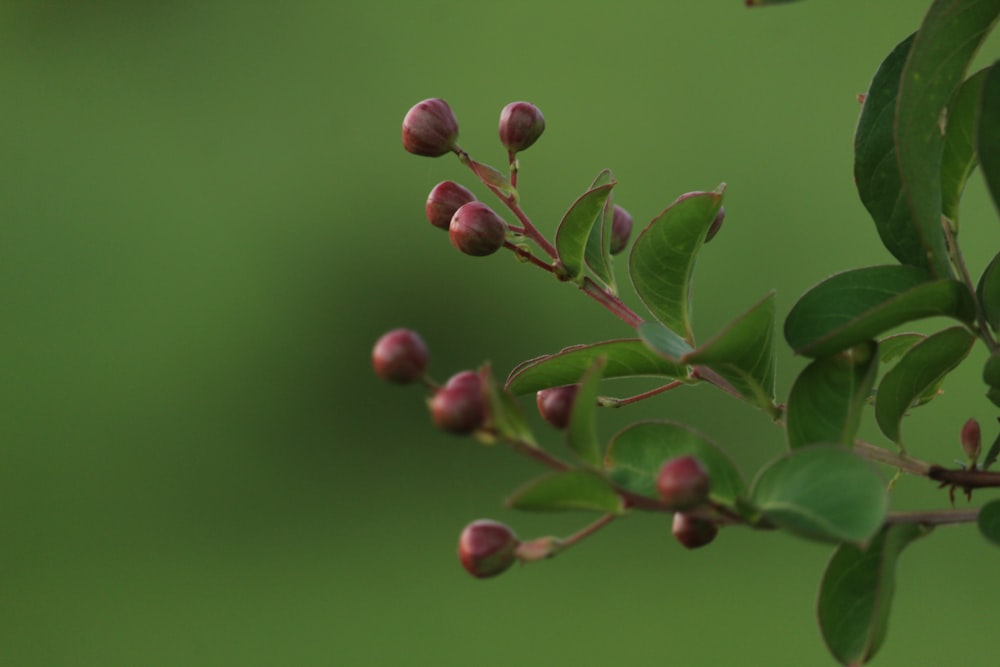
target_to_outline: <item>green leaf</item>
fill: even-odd
[[[796,353],[815,358],[828,356],[875,337],[894,327],[913,320],[935,316],[948,316],[970,324],[975,318],[975,305],[965,285],[951,279],[931,280],[925,272],[914,267],[893,265],[869,267],[842,272],[827,279],[807,291],[792,308],[785,322],[784,332],[786,340]]]
[[[990,263],[981,277],[977,287],[977,297],[984,311],[988,323],[994,331],[1000,330],[1000,254],[997,254]]]
[[[1000,113],[996,113],[1000,106],[1000,61],[990,67],[985,79],[980,102],[981,108],[977,130],[977,151],[982,171],[995,206],[1000,212]]]
[[[692,351],[690,344],[671,330],[660,323],[647,321],[640,324],[636,330],[641,340],[648,348],[669,361],[679,364],[682,357]]]
[[[596,433],[596,419],[598,388],[606,362],[605,357],[597,357],[579,380],[579,388],[574,399],[566,434],[566,443],[584,462],[596,466],[601,466],[602,448]]]
[[[905,332],[888,336],[878,341],[879,347],[879,362],[882,367],[891,364],[897,360],[908,350],[921,341],[926,339],[926,335],[921,333],[909,332]]]
[[[982,469],[986,470],[994,464],[1000,455],[1000,434],[999,432],[982,462]]]
[[[814,361],[801,372],[791,390],[787,403],[787,435],[790,448],[794,449],[816,443],[825,442],[852,445],[858,429],[862,411],[873,386],[878,366],[877,343],[867,342],[833,356]]]
[[[945,109],[963,79],[970,62],[1000,13],[1000,3],[995,0],[935,0],[915,37],[900,80],[895,119],[896,154],[904,197],[926,253],[926,261],[917,265],[929,270],[936,277],[944,278],[952,275],[947,249],[941,226],[942,202],[941,168],[946,122]],[[995,106],[983,116],[996,115]]]
[[[896,157],[894,123],[899,81],[915,35],[911,35],[897,46],[882,63],[870,84],[859,119],[854,142],[855,159],[854,166],[855,183],[861,200],[874,221],[883,244],[900,263],[922,267],[926,266],[926,254],[904,198]]]
[[[691,324],[690,285],[697,253],[722,203],[724,184],[712,192],[690,193],[679,198],[649,223],[636,239],[629,256],[629,272],[634,287],[639,297],[656,319],[691,343],[694,339]]]
[[[861,544],[872,538],[883,523],[888,505],[885,483],[872,464],[854,455],[847,448],[831,445],[815,445],[797,449],[766,467],[758,476],[753,486],[751,498],[764,517],[779,527],[802,537],[822,541]]]
[[[992,353],[985,363],[983,371],[983,381],[992,388],[1000,389],[1000,351]]]
[[[617,294],[617,287],[613,269],[613,261],[610,251],[610,244],[614,211],[613,192],[607,198],[601,211],[599,220],[591,229],[587,242],[585,252],[585,262],[596,278],[604,284],[613,294]],[[604,169],[591,185],[591,189],[615,182],[611,170]]]
[[[619,514],[624,510],[622,499],[607,480],[595,471],[580,469],[549,474],[528,483],[514,492],[506,501],[506,505],[514,509],[536,511],[586,510]]]
[[[915,540],[929,533],[931,528],[914,524],[899,524],[885,527],[866,549],[847,544],[839,546],[828,564],[823,577],[817,606],[818,620],[823,637],[831,654],[843,665],[860,665],[869,661],[879,649],[886,635],[892,599],[895,588],[895,575],[897,560],[903,549]]]
[[[983,537],[996,546],[1000,546],[1000,499],[995,499],[982,506],[977,518],[977,525]]]
[[[666,377],[674,379],[683,379],[687,377],[687,367],[678,362],[672,363],[655,352],[639,339],[621,339],[592,344],[568,347],[557,353],[540,357],[523,362],[512,370],[506,381],[506,389],[515,395],[521,395],[547,388],[577,383],[582,375],[598,357],[605,357],[607,362],[602,375],[604,379],[613,378],[647,376]]]
[[[949,372],[955,368],[969,353],[976,337],[963,327],[952,327],[933,334],[907,351],[895,366],[885,374],[877,389],[875,405],[875,416],[880,429],[887,437],[902,446],[901,425],[904,415],[928,390],[937,386]]]
[[[509,393],[501,388],[496,381],[489,365],[485,365],[478,371],[484,381],[484,385],[489,411],[489,426],[493,428],[499,436],[522,441],[532,446],[538,446],[530,428],[525,420],[519,404]],[[492,442],[489,438],[482,440],[488,444]]]
[[[564,216],[557,229],[555,237],[556,246],[563,269],[568,280],[577,280],[582,274],[587,243],[592,228],[600,215],[616,181],[610,181],[589,189],[574,202]],[[600,175],[595,183],[603,180]]]
[[[959,203],[967,181],[977,163],[975,144],[975,135],[978,118],[980,99],[987,70],[982,70],[963,83],[947,108],[947,124],[941,165],[942,203],[942,214],[957,224],[959,212]]]
[[[774,386],[775,366],[773,337],[775,313],[774,296],[772,292],[727,326],[717,335],[682,358],[685,363],[706,366],[727,380],[740,394],[744,399],[758,406],[774,416],[778,415],[774,400],[775,393]]]
[[[613,437],[605,457],[605,467],[612,481],[630,491],[647,497],[658,498],[655,480],[664,462],[681,456],[692,455],[698,458],[708,471],[711,482],[710,498],[729,507],[746,494],[746,486],[739,472],[726,453],[713,442],[690,426],[668,421],[637,422]]]

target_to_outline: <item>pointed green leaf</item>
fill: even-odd
[[[991,389],[1000,390],[1000,351],[992,353],[985,363],[983,371],[983,380]]]
[[[886,366],[895,362],[907,351],[915,345],[926,338],[925,334],[910,332],[906,332],[888,336],[878,341],[879,348],[879,365]]]
[[[681,364],[680,359],[693,350],[690,344],[674,332],[658,322],[642,322],[636,330],[642,341],[648,348],[669,361]]]
[[[538,446],[530,428],[525,420],[519,404],[511,395],[500,387],[496,381],[489,365],[485,365],[478,371],[484,381],[484,385],[489,412],[489,426],[494,429],[499,436],[521,441],[533,446]],[[487,444],[492,443],[490,439],[484,439]]]
[[[621,339],[586,345],[580,345],[569,347],[557,353],[540,357],[523,362],[512,370],[506,381],[506,389],[515,395],[521,395],[547,388],[577,383],[582,375],[598,357],[605,357],[606,363],[602,377],[606,379],[613,378],[647,376],[668,377],[674,379],[683,379],[687,377],[687,367],[679,362],[672,363],[655,352],[639,339]]]
[[[1000,455],[1000,434],[999,432],[983,460],[982,469],[986,470],[994,464]]]
[[[611,181],[589,189],[574,202],[564,216],[557,229],[555,238],[556,246],[562,266],[569,280],[577,280],[582,274],[587,243],[591,230],[601,213],[615,183],[612,179]],[[596,182],[602,181],[600,175]]]
[[[776,416],[778,411],[774,403],[774,384],[775,366],[773,337],[775,312],[773,291],[724,328],[720,333],[685,356],[682,360],[686,363],[706,366],[724,378],[748,401]]]
[[[629,272],[634,287],[639,297],[657,320],[690,342],[694,341],[691,325],[690,284],[697,254],[722,203],[723,184],[714,192],[690,193],[679,198],[650,222],[635,240],[629,258]]]
[[[658,498],[655,480],[664,462],[681,456],[692,455],[698,458],[708,471],[711,482],[710,496],[714,501],[730,506],[734,505],[739,497],[746,496],[746,486],[739,472],[726,453],[713,442],[689,426],[667,421],[635,423],[616,435],[609,446],[605,459],[605,467],[612,481],[630,491],[647,497]]]
[[[598,390],[603,370],[606,364],[606,358],[599,356],[579,379],[579,388],[574,399],[566,434],[566,443],[584,462],[596,466],[600,466],[603,453],[596,431],[596,418]]]
[[[896,326],[913,320],[935,316],[948,316],[963,322],[972,322],[975,318],[975,305],[965,285],[950,279],[930,280],[925,272],[914,267],[893,265],[869,267],[842,272],[827,279],[807,291],[793,307],[786,320],[784,330],[786,340],[796,353],[815,358],[829,356],[854,345],[873,338]]]
[[[895,122],[896,154],[904,197],[926,252],[926,261],[919,265],[938,278],[950,277],[952,273],[941,225],[942,204],[941,169],[944,139],[943,131],[947,124],[945,109],[964,77],[969,64],[1000,13],[1000,3],[996,0],[935,0],[915,37],[900,80]]]
[[[854,168],[855,182],[860,198],[874,221],[883,244],[902,264],[926,267],[926,255],[918,232],[904,198],[896,157],[894,133],[894,119],[900,78],[915,35],[911,35],[896,47],[882,63],[875,75],[866,94],[856,131],[854,144],[855,156]]]
[[[1000,254],[997,254],[990,263],[981,277],[977,287],[977,297],[984,311],[988,323],[994,331],[1000,330]]]
[[[613,260],[610,252],[611,244],[611,237],[614,209],[613,193],[607,197],[598,219],[591,229],[587,242],[585,252],[585,262],[596,278],[606,286],[613,294],[617,294],[617,287],[613,269]],[[614,180],[611,170],[603,170],[592,184],[591,189],[607,184],[613,184]]]
[[[830,357],[814,361],[801,372],[791,390],[787,403],[786,431],[790,448],[794,449],[812,444],[824,442],[852,445],[859,426],[861,415],[874,383],[878,366],[877,343],[866,342]]]
[[[901,425],[903,417],[927,389],[935,386],[968,355],[976,337],[963,327],[952,327],[932,335],[908,350],[894,367],[886,373],[877,390],[875,405],[876,421],[885,436],[902,446]]]
[[[980,99],[987,70],[981,70],[963,83],[947,108],[947,123],[941,167],[942,201],[942,212],[945,217],[957,223],[959,211],[959,204],[967,181],[977,163],[975,144],[975,135],[978,118]]]
[[[987,503],[981,508],[977,518],[977,524],[980,531],[984,538],[995,545],[1000,546],[1000,499],[996,499]]]
[[[817,612],[821,632],[831,654],[843,665],[860,665],[866,663],[876,654],[886,635],[892,599],[895,588],[895,574],[898,557],[907,545],[930,532],[931,528],[914,524],[900,524],[885,527],[866,549],[847,544],[839,546],[828,564],[821,583]]]
[[[754,482],[751,498],[764,517],[776,525],[802,537],[822,541],[861,544],[872,538],[882,524],[888,507],[886,485],[872,464],[854,455],[847,448],[831,445],[814,445],[797,449],[766,467]]]
[[[607,480],[595,471],[581,469],[552,473],[531,481],[514,492],[506,501],[507,506],[515,509],[535,511],[587,510],[605,513],[621,513],[624,509],[622,499]]]
[[[977,130],[977,151],[982,171],[995,206],[1000,212],[1000,115],[997,111],[1000,107],[1000,61],[990,67],[985,79],[980,102],[981,108]]]

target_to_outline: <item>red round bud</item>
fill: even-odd
[[[425,373],[428,363],[429,355],[427,346],[416,332],[406,329],[395,329],[383,335],[376,343],[372,352],[372,363],[376,375],[384,380],[402,384],[410,383],[420,379]]]
[[[460,206],[450,221],[449,236],[452,245],[463,253],[473,256],[485,256],[497,252],[503,245],[506,238],[507,225],[490,207],[480,201],[473,201]]]
[[[475,371],[463,371],[451,377],[445,385],[434,394],[429,403],[433,422],[444,431],[458,435],[470,434],[482,426],[486,418],[486,404],[482,378]]]
[[[499,124],[499,135],[502,143],[510,153],[515,153],[525,150],[536,142],[545,129],[545,122],[541,111],[535,106],[527,102],[514,102],[505,106],[501,112]]]
[[[412,107],[405,116],[402,125],[402,141],[405,149],[409,152],[420,156],[437,157],[454,150],[458,136],[458,123],[450,107],[444,100],[435,98],[421,101]]]
[[[539,412],[544,419],[558,429],[565,429],[569,423],[575,398],[580,385],[575,384],[539,390],[536,395],[536,401]]]
[[[698,459],[693,456],[683,456],[666,461],[659,471],[656,481],[657,490],[666,507],[673,511],[683,511],[692,509],[702,504],[708,499],[710,488],[710,481],[707,471]]]
[[[615,255],[623,251],[627,244],[633,227],[633,218],[625,209],[615,204],[613,215],[610,246],[610,254]]]
[[[706,234],[704,242],[707,243],[713,239],[721,228],[725,218],[725,208],[721,206]]]
[[[450,181],[443,181],[435,186],[431,191],[428,196],[425,208],[426,215],[431,224],[446,231],[449,230],[451,220],[457,210],[466,203],[476,201],[475,195],[460,184]]]
[[[463,568],[476,578],[485,578],[497,575],[508,569],[516,560],[515,552],[520,543],[513,531],[505,525],[492,520],[482,519],[470,523],[461,533],[458,544],[458,555]]]
[[[705,546],[714,540],[718,532],[718,527],[713,522],[678,512],[674,515],[672,529],[673,536],[685,547],[689,549],[695,549]]]
[[[961,432],[961,444],[964,452],[970,461],[974,464],[978,461],[981,447],[981,429],[977,420],[971,417],[963,426]]]

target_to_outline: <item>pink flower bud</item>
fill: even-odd
[[[685,547],[689,549],[695,549],[705,546],[714,540],[718,532],[718,528],[714,523],[679,512],[674,515],[672,529],[673,536]]]
[[[444,431],[458,435],[467,435],[477,430],[484,424],[487,412],[483,381],[475,371],[463,371],[451,377],[443,388],[439,389],[431,399],[429,405],[433,422]]]
[[[450,107],[444,100],[435,98],[422,101],[413,106],[405,115],[402,125],[402,141],[405,149],[409,152],[420,156],[437,157],[443,155],[453,150],[458,136],[458,123]]]
[[[971,417],[963,426],[961,430],[961,444],[964,452],[973,465],[977,462],[980,454],[981,442],[981,429],[977,420]]]
[[[539,390],[536,395],[536,401],[539,412],[544,419],[558,429],[565,429],[569,423],[574,401],[580,385],[575,384]]]
[[[455,213],[450,222],[449,229],[449,237],[453,246],[464,253],[473,256],[486,256],[494,253],[502,247],[506,238],[507,225],[490,207],[481,202],[474,201],[462,205]]]
[[[372,352],[372,363],[376,375],[387,381],[403,384],[418,380],[423,376],[427,368],[429,355],[427,346],[416,332],[406,329],[397,329],[384,334],[376,343]]]
[[[610,247],[610,254],[617,255],[625,249],[632,231],[633,225],[633,218],[625,209],[615,204],[613,214]]]
[[[497,575],[508,569],[516,560],[515,554],[519,541],[511,529],[505,525],[491,520],[481,519],[471,523],[461,533],[458,544],[458,553],[461,564],[474,577],[485,578]]]
[[[501,112],[499,124],[499,135],[502,143],[510,153],[515,153],[525,150],[536,142],[545,129],[545,122],[541,111],[535,106],[527,102],[514,102],[505,106]]]
[[[460,184],[450,181],[443,181],[435,186],[431,191],[428,196],[425,208],[426,215],[431,224],[448,232],[452,218],[456,211],[465,204],[476,200],[475,195]]]
[[[725,208],[721,206],[706,234],[705,241],[706,244],[714,238],[721,228],[725,218]]]
[[[692,509],[702,504],[708,499],[710,488],[710,481],[707,471],[698,459],[693,456],[683,456],[669,460],[662,465],[656,480],[657,491],[667,508],[673,511],[684,511]]]

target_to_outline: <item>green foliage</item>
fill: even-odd
[[[1000,114],[996,113],[1000,106],[1000,64],[996,63],[989,69],[982,89],[976,136],[978,157],[987,185],[998,211],[1000,211]]]
[[[692,344],[694,337],[691,325],[691,282],[697,254],[704,242],[706,234],[721,206],[724,184],[714,192],[690,193],[680,198],[651,221],[636,239],[629,257],[629,272],[637,294],[656,319]]]
[[[874,657],[886,636],[892,599],[895,589],[895,575],[896,563],[901,551],[913,541],[929,533],[929,528],[913,524],[886,526],[870,544],[863,546],[843,544],[836,550],[823,575],[817,607],[818,620],[823,637],[832,655],[843,665],[861,665]]]
[[[594,466],[599,466],[602,458],[602,448],[596,433],[596,405],[599,385],[606,360],[603,356],[595,359],[591,366],[579,379],[580,386],[574,400],[569,424],[566,433],[566,442],[582,461]]]
[[[505,502],[509,507],[520,510],[541,511],[584,510],[618,514],[624,510],[622,499],[605,477],[591,470],[572,470],[568,471],[552,473],[531,481],[513,493]]]
[[[613,259],[611,255],[611,237],[614,209],[613,192],[609,192],[599,215],[599,220],[591,229],[585,248],[585,261],[586,265],[600,282],[607,286],[612,293],[617,293],[617,286],[614,271]],[[591,185],[591,190],[607,185],[613,185],[615,181],[611,171],[606,169],[597,177]]]
[[[601,377],[606,379],[645,376],[654,376],[679,379],[687,377],[687,370],[684,364],[670,362],[639,339],[609,341],[588,345],[580,345],[567,348],[557,353],[540,357],[524,362],[513,369],[506,380],[506,390],[515,395],[521,395],[547,388],[577,383],[582,375],[599,356],[607,360]]]
[[[865,405],[874,383],[878,366],[877,343],[867,342],[833,356],[816,360],[800,373],[789,394],[786,432],[789,446],[793,449],[816,443],[837,443],[851,445],[857,432]]]
[[[831,445],[815,445],[797,449],[763,469],[753,484],[751,499],[764,518],[780,527],[804,538],[828,542],[861,544],[869,540],[881,527],[889,505],[884,481],[871,464],[857,457],[845,448]]]
[[[584,268],[584,261],[592,229],[602,214],[615,183],[608,170],[595,180],[595,184],[574,202],[564,216],[556,232],[555,240],[561,263],[568,279],[579,280]]]

